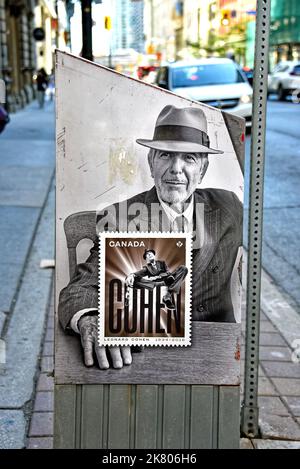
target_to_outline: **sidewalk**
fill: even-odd
[[[38,110],[35,102],[12,117],[12,121],[0,138],[0,255],[2,261],[0,265],[0,333],[5,342],[0,342],[0,448],[53,448],[53,365],[54,321],[54,305],[52,285],[53,270],[40,269],[40,260],[54,258],[54,112],[53,105],[48,103],[43,111]],[[241,448],[300,448],[300,364],[292,362],[293,341],[300,338],[300,317],[292,308],[267,275],[263,272],[262,283],[262,302],[259,383],[260,426],[261,438],[252,440],[241,439]],[[4,357],[2,344],[6,345],[6,363]],[[244,294],[243,315],[245,311],[245,298]]]
[[[246,438],[241,438],[241,449],[268,449],[272,448],[291,449],[300,449],[300,364],[292,362],[293,341],[300,333],[300,317],[289,305],[287,301],[278,291],[267,274],[263,271],[262,280],[262,289],[263,293],[262,304],[260,345],[259,390],[260,424],[261,438],[250,440]],[[53,296],[49,310],[46,334],[40,365],[40,373],[27,446],[29,448],[37,449],[52,448],[53,440],[53,340],[54,323]],[[243,312],[243,340],[245,327],[245,293],[244,291]],[[244,360],[241,364],[241,400],[243,389],[243,372]],[[242,349],[242,358],[245,353]]]
[[[52,272],[40,269],[40,261],[45,258],[54,258],[54,192],[53,183],[55,159],[54,144],[54,104],[47,104],[44,110],[39,110],[36,101],[23,110],[11,116],[11,121],[0,137],[0,254],[1,258],[0,271],[0,332],[1,336],[0,377],[0,448],[21,448],[25,446],[25,438],[29,422],[41,343],[44,326],[45,316],[49,306],[49,297],[52,279]]]
[[[292,359],[296,348],[294,340],[300,338],[300,317],[276,287],[270,277],[263,270],[261,289],[262,293],[261,304],[260,344],[259,379],[258,394],[259,422],[261,438],[252,440],[241,439],[241,447],[262,449],[281,448],[300,449],[300,362]],[[245,311],[246,295],[244,290],[242,313],[242,338],[244,343],[245,333]],[[241,400],[243,391],[244,346],[242,347],[241,378]],[[244,274],[247,269],[244,264]],[[298,358],[299,356],[299,341],[298,343]]]

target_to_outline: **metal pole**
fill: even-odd
[[[82,57],[87,59],[93,61],[92,44],[92,0],[81,0],[82,12]]]
[[[244,400],[242,410],[242,433],[250,437],[258,436],[258,407],[257,403],[258,383],[260,312],[261,260],[263,213],[263,196],[264,174],[266,114],[268,71],[269,33],[270,17],[270,8],[271,0],[257,0],[256,17],[255,57],[254,62],[254,81],[251,148],[250,175],[249,227],[248,255],[247,290],[246,313],[246,345],[244,391]]]

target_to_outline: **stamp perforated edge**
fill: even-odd
[[[101,347],[106,345],[115,346],[171,346],[175,347],[191,345],[191,338],[192,326],[191,322],[192,284],[192,233],[175,232],[107,232],[98,233],[99,252],[98,269],[98,342]],[[184,327],[185,333],[184,337],[124,337],[118,336],[111,338],[107,338],[104,333],[105,327],[105,314],[104,301],[100,301],[105,289],[105,276],[103,271],[105,268],[105,239],[110,237],[115,238],[173,238],[184,237],[186,241],[186,264],[188,268],[188,273],[185,279],[186,294],[185,295],[185,316]]]

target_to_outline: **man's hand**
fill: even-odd
[[[133,273],[128,276],[126,278],[125,282],[127,286],[132,287],[133,287],[134,283],[135,276]]]
[[[111,357],[113,368],[118,369],[122,368],[125,365],[130,365],[132,361],[131,351],[129,346],[121,347],[116,346],[112,347],[99,346],[98,341],[97,321],[98,321],[97,315],[84,315],[78,322],[78,326],[81,338],[81,342],[84,352],[84,359],[85,365],[89,367],[94,364],[93,351],[95,351],[100,369],[108,369],[110,366],[108,359],[108,354]]]

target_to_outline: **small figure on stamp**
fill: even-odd
[[[162,299],[165,306],[169,309],[175,309],[173,293],[179,293],[181,285],[187,274],[188,270],[185,266],[181,265],[172,273],[169,271],[165,261],[156,260],[156,252],[152,249],[145,249],[143,257],[147,262],[147,265],[140,270],[129,275],[126,279],[126,285],[130,287],[152,289],[159,284],[167,286],[168,290]],[[127,291],[126,293],[125,305],[128,300]]]

